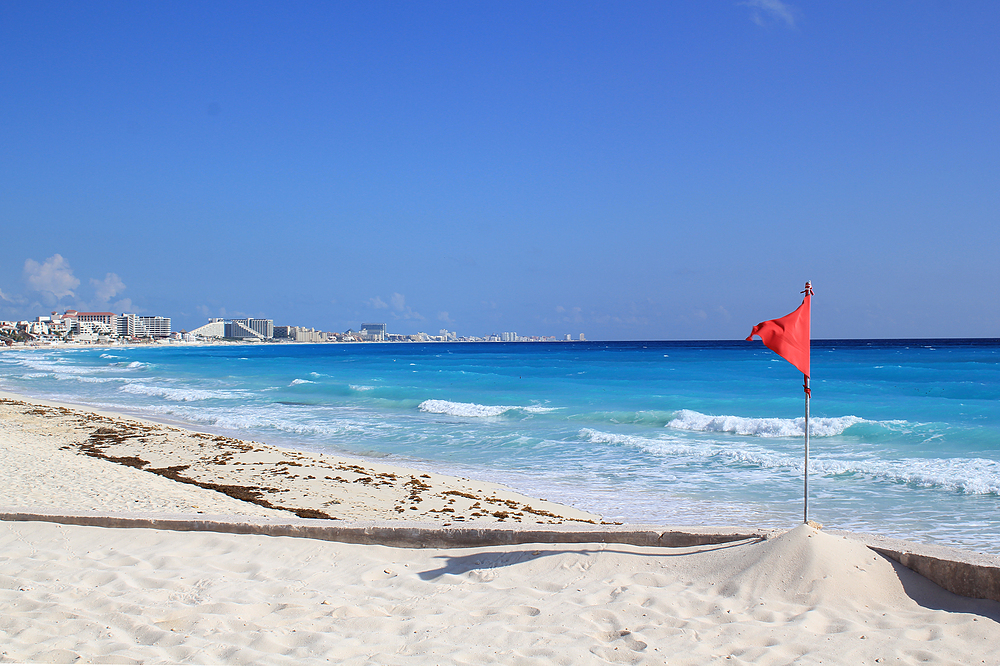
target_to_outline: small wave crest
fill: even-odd
[[[65,375],[57,373],[54,376],[59,380],[74,380],[79,382],[100,384],[114,382],[123,382],[127,383],[135,380],[122,377],[95,377],[79,375]]]
[[[217,393],[209,391],[194,389],[177,389],[164,387],[152,386],[139,383],[130,383],[121,387],[119,391],[126,393],[156,397],[161,397],[168,400],[181,402],[205,400],[215,398],[226,397]]]
[[[123,358],[120,356],[115,355],[111,354],[104,353],[100,354],[100,358],[106,358],[104,359],[115,358]]]
[[[769,438],[786,437],[802,437],[804,433],[804,418],[785,419],[779,418],[754,418],[725,415],[719,416],[711,416],[691,410],[679,410],[671,421],[667,422],[667,427],[681,430],[705,432],[716,432]],[[829,418],[810,418],[810,436],[823,437],[840,435],[851,426],[868,421],[855,416],[845,416]]]
[[[115,367],[129,369],[144,369],[150,367],[149,364],[142,362],[138,361],[134,361],[130,362],[121,361],[119,362],[115,362],[110,364],[110,366]],[[119,357],[113,357],[116,358],[121,358]]]
[[[554,411],[555,408],[550,408],[532,405],[528,406],[482,405],[474,403],[463,403],[432,399],[424,401],[417,406],[422,412],[467,417],[496,417],[511,412],[520,412],[528,414],[538,414]]]
[[[294,386],[302,384],[315,384],[316,382],[309,380],[304,379],[296,378],[288,386]]]
[[[588,413],[570,417],[575,420],[592,421],[619,424],[641,425],[653,427],[661,427],[665,426],[676,417],[675,412],[658,410],[646,410],[642,411],[612,411]]]

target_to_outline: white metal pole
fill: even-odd
[[[804,436],[804,499],[803,522],[808,522],[808,475],[809,453],[809,424],[810,402],[810,394],[809,377],[804,375],[805,403]]]

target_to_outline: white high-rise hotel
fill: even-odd
[[[256,319],[248,318],[246,319],[233,319],[228,322],[231,328],[228,332],[232,334],[225,337],[239,338],[256,337],[266,339],[272,339],[274,335],[273,319]]]
[[[148,337],[161,338],[170,336],[171,319],[159,316],[142,316],[124,313],[117,318],[117,329],[119,337]]]
[[[252,339],[273,339],[274,335],[273,319],[234,319],[210,318],[209,323],[190,331],[191,335],[207,338]]]
[[[70,332],[79,333],[85,332],[111,336],[143,338],[147,337],[162,338],[170,337],[171,331],[171,318],[156,316],[141,316],[125,313],[118,315],[111,312],[79,312],[75,310],[68,310],[62,315],[53,312],[51,316],[38,318],[38,322],[45,322],[52,326],[58,326]]]

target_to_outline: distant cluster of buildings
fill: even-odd
[[[47,316],[39,316],[33,321],[0,321],[0,341],[10,344],[14,342],[58,342],[107,343],[121,339],[135,341],[180,337],[171,332],[171,321],[169,317],[136,315],[127,313],[117,314],[110,312],[79,312],[75,310],[68,310],[60,316],[56,311]]]
[[[172,332],[170,317],[104,312],[82,312],[68,310],[62,315],[53,312],[47,316],[39,316],[33,321],[0,321],[0,344],[47,344],[57,342],[72,342],[88,344],[111,344],[119,342],[148,342],[172,340],[190,342],[221,340],[248,342],[264,341],[317,342],[536,342],[558,341],[557,337],[521,336],[514,332],[505,332],[482,337],[458,336],[455,332],[441,329],[437,335],[388,333],[386,323],[363,323],[358,331],[351,330],[341,333],[319,331],[315,329],[297,326],[275,326],[272,319],[254,318],[210,318],[208,323],[191,331]],[[579,334],[579,340],[585,340],[584,334]],[[571,340],[571,335],[566,335],[565,340]]]

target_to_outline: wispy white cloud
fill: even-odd
[[[751,19],[759,26],[765,26],[770,22],[781,22],[791,28],[796,26],[796,9],[780,0],[745,0],[737,4],[751,8]]]
[[[380,297],[376,296],[376,297],[369,299],[369,306],[376,309],[385,309],[389,307]]]
[[[450,318],[448,311],[440,311],[437,316],[438,320],[447,323],[454,323],[454,320]]]
[[[116,273],[107,273],[105,279],[101,281],[92,278],[90,282],[95,288],[95,292],[97,299],[101,302],[107,302],[126,288],[124,284]]]
[[[55,254],[40,264],[32,259],[27,259],[24,268],[25,279],[30,288],[41,293],[53,303],[66,296],[75,296],[74,289],[80,284],[80,280],[75,277],[67,261],[60,254]]]
[[[0,300],[1,300],[9,302],[13,302],[14,301],[1,290],[0,291]]]
[[[395,318],[402,319],[425,320],[424,316],[414,310],[405,304],[405,296],[399,293],[393,293],[390,299],[394,312],[392,313]]]

